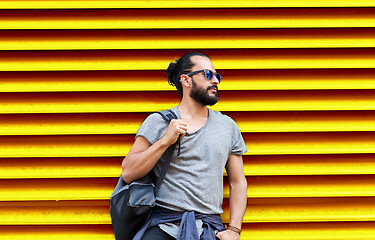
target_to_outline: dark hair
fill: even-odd
[[[180,81],[180,79],[181,75],[190,72],[194,64],[191,60],[192,55],[193,56],[201,56],[210,59],[208,56],[202,53],[196,52],[190,52],[186,53],[180,58],[174,62],[171,62],[168,67],[166,72],[168,81],[169,84],[176,87],[177,91],[182,95],[183,95],[182,89],[182,85]]]

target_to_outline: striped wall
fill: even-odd
[[[212,109],[223,111],[237,121],[250,150],[244,158],[248,187],[248,205],[241,239],[256,240],[332,240],[375,239],[375,1],[306,0],[302,1],[260,0],[217,1],[174,0],[93,1],[73,0],[48,1],[28,0],[10,1],[0,0],[0,240],[19,239],[113,239],[109,213],[109,197],[121,172],[120,163],[132,144],[136,130],[148,113],[175,106],[179,101],[179,97],[165,79],[164,71],[170,62],[189,50],[198,50],[210,55],[217,69],[224,77],[220,90],[220,101]],[[226,183],[223,220],[228,221],[228,187]]]

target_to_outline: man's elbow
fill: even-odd
[[[121,176],[124,181],[129,184],[133,181],[134,181],[132,174],[131,175],[132,171],[131,172],[130,167],[128,163],[127,158],[129,156],[127,156],[123,159],[122,164],[122,172]]]
[[[130,171],[123,170],[121,176],[124,181],[129,184],[134,181],[134,180],[130,173],[128,172]]]
[[[131,171],[130,167],[125,165],[125,161],[123,161],[122,166],[122,172],[121,176],[124,181],[129,184],[135,180],[133,175],[135,174],[131,174],[135,171]]]

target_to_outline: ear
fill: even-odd
[[[189,88],[190,88],[191,83],[190,82],[190,78],[184,74],[183,73],[180,77],[181,84],[186,87]]]

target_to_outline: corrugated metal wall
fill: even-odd
[[[224,77],[221,87],[220,101],[213,109],[223,111],[237,120],[250,150],[245,157],[245,171],[248,181],[248,207],[244,222],[242,239],[262,240],[323,239],[375,239],[375,8],[375,1],[343,1],[325,0],[283,1],[279,0],[247,1],[165,1],[80,1],[26,1],[0,1],[0,239],[113,239],[109,214],[109,197],[121,171],[120,163],[132,144],[135,132],[144,118],[151,112],[171,107],[179,102],[179,97],[166,82],[164,72],[169,62],[188,50],[199,50],[211,56],[217,69]],[[228,221],[228,209],[226,200],[223,220]],[[228,197],[228,186],[224,195]]]

